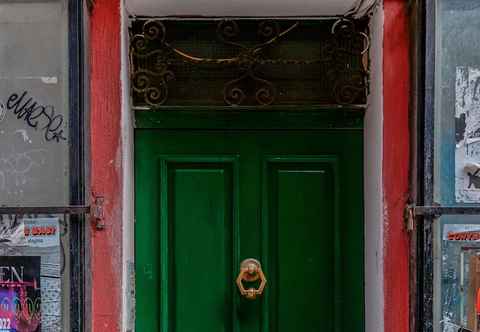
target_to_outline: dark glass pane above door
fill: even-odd
[[[311,105],[362,105],[366,103],[368,75],[368,52],[369,46],[368,21],[338,20],[268,20],[226,19],[206,20],[136,19],[131,23],[130,36],[131,81],[133,105],[140,108],[183,105],[206,106],[253,106],[306,104]]]

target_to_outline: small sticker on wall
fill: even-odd
[[[480,69],[469,67],[457,67],[456,71],[455,110],[455,137],[456,141],[455,160],[455,193],[456,201],[460,203],[480,203]]]
[[[51,247],[58,246],[60,241],[59,234],[59,225],[58,218],[40,218],[30,219],[24,218],[24,233],[26,244],[31,247]]]

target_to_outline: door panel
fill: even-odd
[[[269,307],[272,312],[270,322],[271,331],[283,332],[296,330],[297,326],[302,326],[302,332],[319,331],[320,327],[327,331],[333,331],[335,298],[335,269],[337,262],[335,258],[336,241],[335,204],[336,199],[334,162],[317,163],[314,158],[304,161],[292,159],[288,162],[270,163],[268,167],[269,173],[268,210],[269,238],[265,240],[270,243],[269,257],[271,286],[269,290],[274,296],[269,302]]]
[[[202,131],[136,130],[136,215],[137,331],[188,332],[194,331],[271,332],[303,331],[336,332],[363,332],[363,230],[362,207],[362,131]],[[264,296],[254,301],[244,299],[237,290],[235,282],[241,260],[249,257],[260,259],[268,281]]]
[[[232,168],[230,164],[188,163],[179,164],[167,162],[168,186],[163,194],[166,198],[168,206],[168,224],[170,237],[162,240],[168,244],[162,249],[169,251],[170,280],[167,292],[170,299],[170,309],[174,309],[166,318],[174,331],[192,331],[193,326],[197,331],[229,331],[231,326],[232,288],[233,273],[232,268],[232,252],[234,247],[232,242],[233,226],[232,210],[233,190]]]

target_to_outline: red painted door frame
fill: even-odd
[[[410,87],[409,34],[407,8],[407,0],[384,0],[383,84],[383,155],[384,225],[384,332],[408,332],[409,325],[409,237],[405,229],[403,221],[403,215],[409,194],[409,148],[409,109]]]
[[[121,61],[121,25],[120,0],[101,0],[95,2],[90,18],[90,71],[91,155],[91,188],[93,193],[105,196],[104,208],[105,230],[99,231],[92,227],[90,240],[91,256],[91,290],[91,308],[86,308],[92,320],[91,325],[94,332],[120,331],[121,326],[122,284],[122,157],[121,144],[121,81],[120,77]]]

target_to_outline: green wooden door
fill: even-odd
[[[303,131],[299,130],[227,131],[137,129],[136,135],[136,330],[143,332],[294,332],[364,332],[363,281],[362,138],[362,131]],[[240,295],[235,282],[244,258],[257,258],[261,263],[268,282],[262,297],[253,301],[245,299]]]

